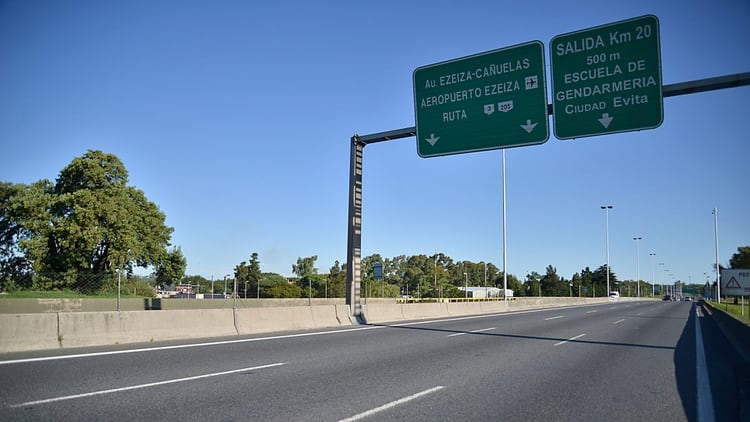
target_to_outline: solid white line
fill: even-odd
[[[279,366],[284,365],[283,363],[270,364],[233,370],[194,376],[183,378],[162,381],[125,387],[97,391],[79,394],[32,401],[11,405],[10,408],[15,408],[62,401],[94,396],[114,393],[163,385],[220,376]]]
[[[54,356],[0,361],[0,365],[37,362],[46,361],[103,356],[168,350],[199,347],[222,345],[253,342],[280,339],[314,336],[319,335],[343,333],[384,328],[383,326],[369,326],[364,327],[340,330],[336,330],[317,332],[282,335],[254,338],[206,342],[153,347],[111,351]]]
[[[337,422],[353,422],[367,417],[410,401],[420,397],[440,390],[444,388],[443,386],[437,386],[403,398],[386,404],[382,406],[375,408],[339,421]]]
[[[472,333],[477,333],[492,330],[493,330],[497,327],[489,327],[491,328],[487,328],[475,330],[467,332],[463,332],[451,334],[446,337],[452,337],[464,335]]]
[[[589,311],[585,312],[587,313],[594,313],[598,311],[596,310],[591,310]]]
[[[625,321],[625,319],[622,319],[618,320],[612,323],[613,324],[618,324],[624,321]]]
[[[564,344],[582,337],[586,335],[585,333],[578,335],[570,338],[566,340],[558,342],[559,343],[554,344],[554,346],[558,346]]]
[[[556,316],[543,319],[546,321],[562,318],[564,318],[564,316],[560,315]]]
[[[699,320],[698,312],[696,312],[695,324],[696,350],[696,395],[697,393],[696,407],[697,421],[702,422],[714,422],[714,409],[709,379],[705,354]]]

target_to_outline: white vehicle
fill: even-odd
[[[615,300],[619,299],[620,295],[619,292],[615,291],[611,291],[609,295],[609,296],[611,300]]]

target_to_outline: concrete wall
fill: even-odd
[[[0,313],[0,353],[37,350],[159,341],[179,339],[191,339],[254,334],[295,330],[306,330],[357,324],[349,314],[349,307],[340,300],[307,306],[284,306],[295,302],[266,302],[277,306],[261,306],[241,308],[163,310],[135,310],[88,312],[72,312],[72,310],[112,304],[75,300],[58,300],[43,306],[62,307],[70,311],[12,314]],[[496,313],[516,310],[607,302],[608,298],[589,299],[569,298],[519,298],[512,301],[413,303],[396,303],[391,299],[369,300],[362,306],[367,323],[382,323],[456,316]]]
[[[8,352],[58,348],[60,345],[58,339],[58,314],[19,314],[15,315],[0,315],[0,352]]]
[[[115,298],[69,298],[49,299],[5,298],[0,297],[0,314],[46,313],[63,312],[104,312],[117,310],[117,302]],[[324,305],[344,305],[346,300],[342,298],[322,299],[257,299],[253,298],[245,299],[239,298],[235,304],[238,309],[265,307],[282,307],[307,306],[310,302],[313,306]],[[159,303],[162,310],[218,309],[233,309],[235,305],[234,299],[161,299]],[[121,300],[120,310],[125,311],[147,310],[154,303],[155,299],[132,299],[128,298]],[[148,302],[149,306],[145,306],[144,300]]]
[[[368,323],[380,323],[434,318],[452,316],[462,316],[497,313],[518,310],[580,305],[611,302],[609,298],[581,298],[523,297],[505,301],[479,301],[457,302],[427,303],[399,303],[395,304],[390,300],[378,300],[368,299],[367,303],[363,305],[363,312]],[[629,300],[620,298],[619,301]]]

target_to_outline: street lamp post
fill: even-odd
[[[466,272],[464,272],[465,280],[465,298],[467,301],[468,297],[468,276]]]
[[[656,254],[654,253],[649,253],[650,257],[651,255],[652,269],[652,297],[656,296],[655,295],[655,270],[654,261]]]
[[[640,284],[639,263],[639,241],[643,238],[641,237],[633,237],[633,239],[636,243],[636,253],[637,273],[636,277],[637,285],[637,297],[640,298]]]
[[[608,211],[614,207],[611,205],[604,205],[599,207],[605,211],[605,231],[606,253],[606,275],[607,291],[606,293],[608,297],[610,293],[610,271],[609,250],[608,227]]]
[[[663,295],[665,294],[664,289],[663,276],[663,272],[660,272],[660,284],[661,294]],[[662,266],[666,265],[664,263],[659,263],[658,265]],[[662,267],[661,269],[663,269]]]
[[[718,303],[721,303],[720,275],[719,257],[718,234],[718,210],[716,207],[713,209],[715,232],[715,261],[716,271],[717,293],[717,299]]]

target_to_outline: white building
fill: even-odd
[[[503,289],[498,288],[494,287],[458,287],[459,290],[468,292],[468,297],[473,298],[496,298],[503,297]],[[513,297],[513,291],[507,288],[506,293],[506,297]]]

